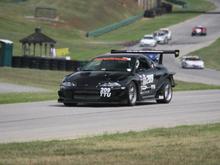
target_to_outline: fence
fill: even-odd
[[[165,0],[167,1],[181,6],[184,7],[186,6],[186,2],[182,0]]]
[[[139,14],[135,16],[129,18],[121,21],[117,23],[112,24],[98,29],[90,32],[87,32],[86,36],[89,37],[96,37],[112,31],[122,27],[130,24],[140,19],[144,16],[144,13],[140,13],[142,14]]]

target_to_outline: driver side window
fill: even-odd
[[[141,58],[140,57],[139,62],[140,63],[138,69],[141,70],[147,70],[151,68],[151,67],[147,61],[145,59]]]

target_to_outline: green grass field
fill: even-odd
[[[207,47],[201,49],[190,54],[201,56],[200,57],[204,60],[205,64],[206,67],[218,70],[220,70],[220,37],[219,39],[214,42],[214,43]]]
[[[139,132],[120,133],[73,140],[55,141],[41,142],[43,141],[20,143],[0,144],[0,165],[13,165],[17,164],[22,165],[70,165],[74,164],[81,165],[110,165],[114,164],[127,165],[219,165],[220,159],[220,124],[210,124],[208,125],[183,126],[172,128],[163,128],[155,129]]]

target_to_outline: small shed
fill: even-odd
[[[13,42],[9,40],[1,39],[0,40],[0,66],[11,66],[12,62],[13,46]]]
[[[53,50],[55,46],[56,42],[55,40],[42,33],[41,28],[36,28],[34,33],[20,40],[20,41],[22,45],[22,49],[24,57],[25,56],[49,56],[51,54],[51,50]]]

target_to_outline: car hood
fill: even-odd
[[[159,40],[164,40],[165,38],[165,36],[157,36],[156,39]]]
[[[70,75],[67,77],[67,81],[75,82],[77,85],[77,87],[86,87],[90,88],[90,87],[94,88],[95,87],[101,83],[108,82],[115,82],[123,80],[130,75],[130,72],[119,72],[101,71],[81,71]]]
[[[153,40],[143,39],[142,38],[141,43],[153,43],[157,41]]]
[[[204,65],[204,62],[202,61],[187,61],[185,62],[189,65]]]

